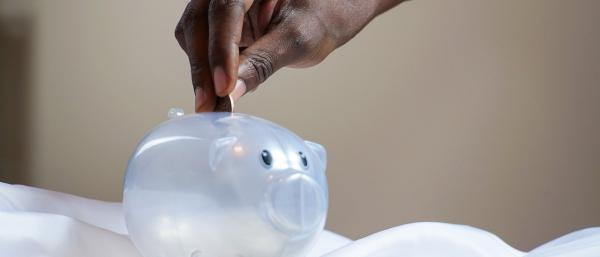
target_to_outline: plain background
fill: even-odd
[[[415,221],[438,221],[467,224],[489,230],[523,251],[573,230],[600,224],[600,1],[522,0],[485,1],[475,0],[416,0],[404,4],[376,19],[362,33],[315,68],[300,70],[282,69],[257,91],[238,101],[237,111],[267,118],[327,147],[331,200],[328,229],[356,239],[386,228]],[[193,97],[187,60],[172,34],[186,1],[147,0],[143,1],[0,0],[3,39],[2,86],[2,179],[105,200],[120,200],[123,171],[135,144],[150,129],[165,119],[170,106],[192,110]]]

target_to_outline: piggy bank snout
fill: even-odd
[[[325,191],[315,180],[303,173],[294,173],[283,176],[273,179],[266,191],[264,205],[268,220],[275,228],[283,232],[297,234],[307,234],[312,232],[323,226],[325,221],[326,215],[327,197]]]

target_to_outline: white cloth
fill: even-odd
[[[0,183],[0,257],[141,257],[128,238],[120,203],[104,202],[30,187]],[[346,238],[327,231],[323,233],[308,257],[491,257],[600,257],[600,228],[591,228],[572,233],[543,245],[528,253],[516,250],[491,233],[467,226],[438,223],[414,223],[393,228],[377,233],[356,241],[352,241]]]

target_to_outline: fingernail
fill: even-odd
[[[242,96],[246,93],[246,85],[244,81],[239,79],[236,82],[234,89],[230,95],[234,101],[234,102],[236,101]]]
[[[215,90],[217,94],[223,96],[221,95],[227,94],[226,89],[227,91],[226,76],[224,70],[220,67],[216,67],[214,70],[213,74],[213,78],[215,86]]]
[[[198,110],[203,104],[206,100],[206,95],[204,91],[201,87],[197,87],[195,90],[195,110]]]

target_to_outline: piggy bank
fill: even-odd
[[[238,113],[206,113],[176,117],[161,124],[148,133],[138,145],[128,164],[124,185],[124,210],[127,227],[132,241],[144,257],[294,257],[304,256],[323,229],[327,213],[328,195],[325,172],[326,156],[324,148],[318,144],[303,140],[289,130],[263,119]]]

